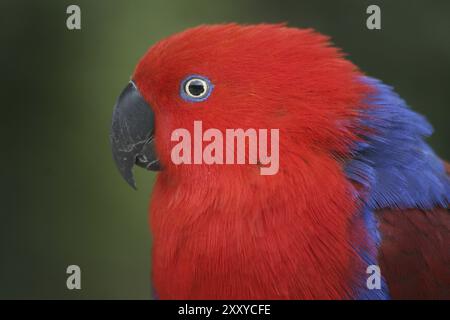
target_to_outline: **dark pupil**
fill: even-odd
[[[198,96],[202,95],[205,91],[205,89],[201,81],[193,81],[189,84],[188,89],[190,94],[194,96]]]

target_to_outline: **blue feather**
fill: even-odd
[[[412,111],[392,88],[373,78],[363,77],[362,80],[374,88],[375,92],[369,95],[365,102],[373,107],[361,111],[361,125],[369,129],[370,133],[363,136],[365,142],[356,144],[353,151],[353,157],[346,165],[345,170],[348,178],[362,186],[360,198],[364,203],[364,208],[361,213],[371,245],[375,249],[379,246],[381,241],[374,215],[374,210],[386,208],[398,208],[403,209],[412,208],[431,209],[437,206],[447,208],[450,201],[450,180],[446,174],[443,162],[439,159],[424,139],[432,134],[433,129],[424,117]],[[383,283],[381,290],[362,289],[358,297],[362,299],[384,299],[389,297],[387,285]],[[377,264],[377,260],[372,251],[376,254],[376,250],[357,250],[362,258],[369,264]]]

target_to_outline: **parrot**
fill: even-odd
[[[122,177],[135,189],[134,165],[156,173],[149,206],[149,225],[152,238],[151,261],[151,286],[157,299],[345,300],[450,299],[450,166],[436,154],[426,140],[434,130],[425,117],[413,111],[392,87],[360,70],[328,37],[310,28],[301,29],[281,24],[248,24],[226,23],[193,27],[170,36],[152,45],[139,61],[127,85],[117,99],[113,110],[110,138],[113,159]],[[172,159],[179,129],[193,136],[195,121],[201,121],[202,129],[223,133],[232,128],[278,130],[278,170],[272,174],[260,174],[267,161],[236,163],[210,162],[178,163]],[[214,138],[204,136],[200,143],[187,140],[186,145],[191,148],[203,147]],[[231,151],[222,143],[214,152],[237,152],[237,143]]]

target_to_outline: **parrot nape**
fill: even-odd
[[[152,282],[158,299],[382,299],[429,298],[450,299],[450,182],[448,165],[438,157],[424,140],[432,134],[432,128],[425,118],[411,110],[392,88],[364,74],[330,43],[329,38],[310,29],[299,29],[277,24],[245,25],[226,24],[199,26],[169,37],[150,48],[137,65],[130,82],[119,97],[114,108],[110,140],[114,159],[124,179],[134,187],[132,168],[136,165],[158,172],[150,203],[150,224],[152,236]],[[203,130],[214,129],[224,132],[230,128],[279,129],[279,171],[272,175],[259,174],[262,163],[226,164],[217,163],[175,164],[171,157],[174,131],[182,127],[192,135],[194,121],[202,121]],[[373,265],[380,267],[380,286],[368,287],[368,267]]]

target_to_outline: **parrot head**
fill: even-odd
[[[175,129],[184,128],[193,135],[193,121],[202,121],[203,130],[214,128],[223,132],[230,128],[279,129],[280,174],[289,174],[289,170],[294,170],[298,161],[311,162],[320,157],[343,157],[350,152],[352,144],[358,140],[358,109],[368,89],[358,78],[361,74],[353,64],[344,58],[339,50],[330,45],[328,38],[309,29],[304,30],[278,25],[248,25],[227,24],[196,27],[170,37],[151,47],[138,64],[129,83],[117,100],[113,115],[111,137],[113,156],[121,174],[130,185],[135,186],[132,169],[136,165],[152,170],[161,170],[167,174],[191,176],[195,172],[221,175],[234,168],[240,172],[240,178],[255,174],[258,164],[241,166],[211,165],[188,166],[174,164],[171,160],[171,151],[174,145],[171,136]]]

